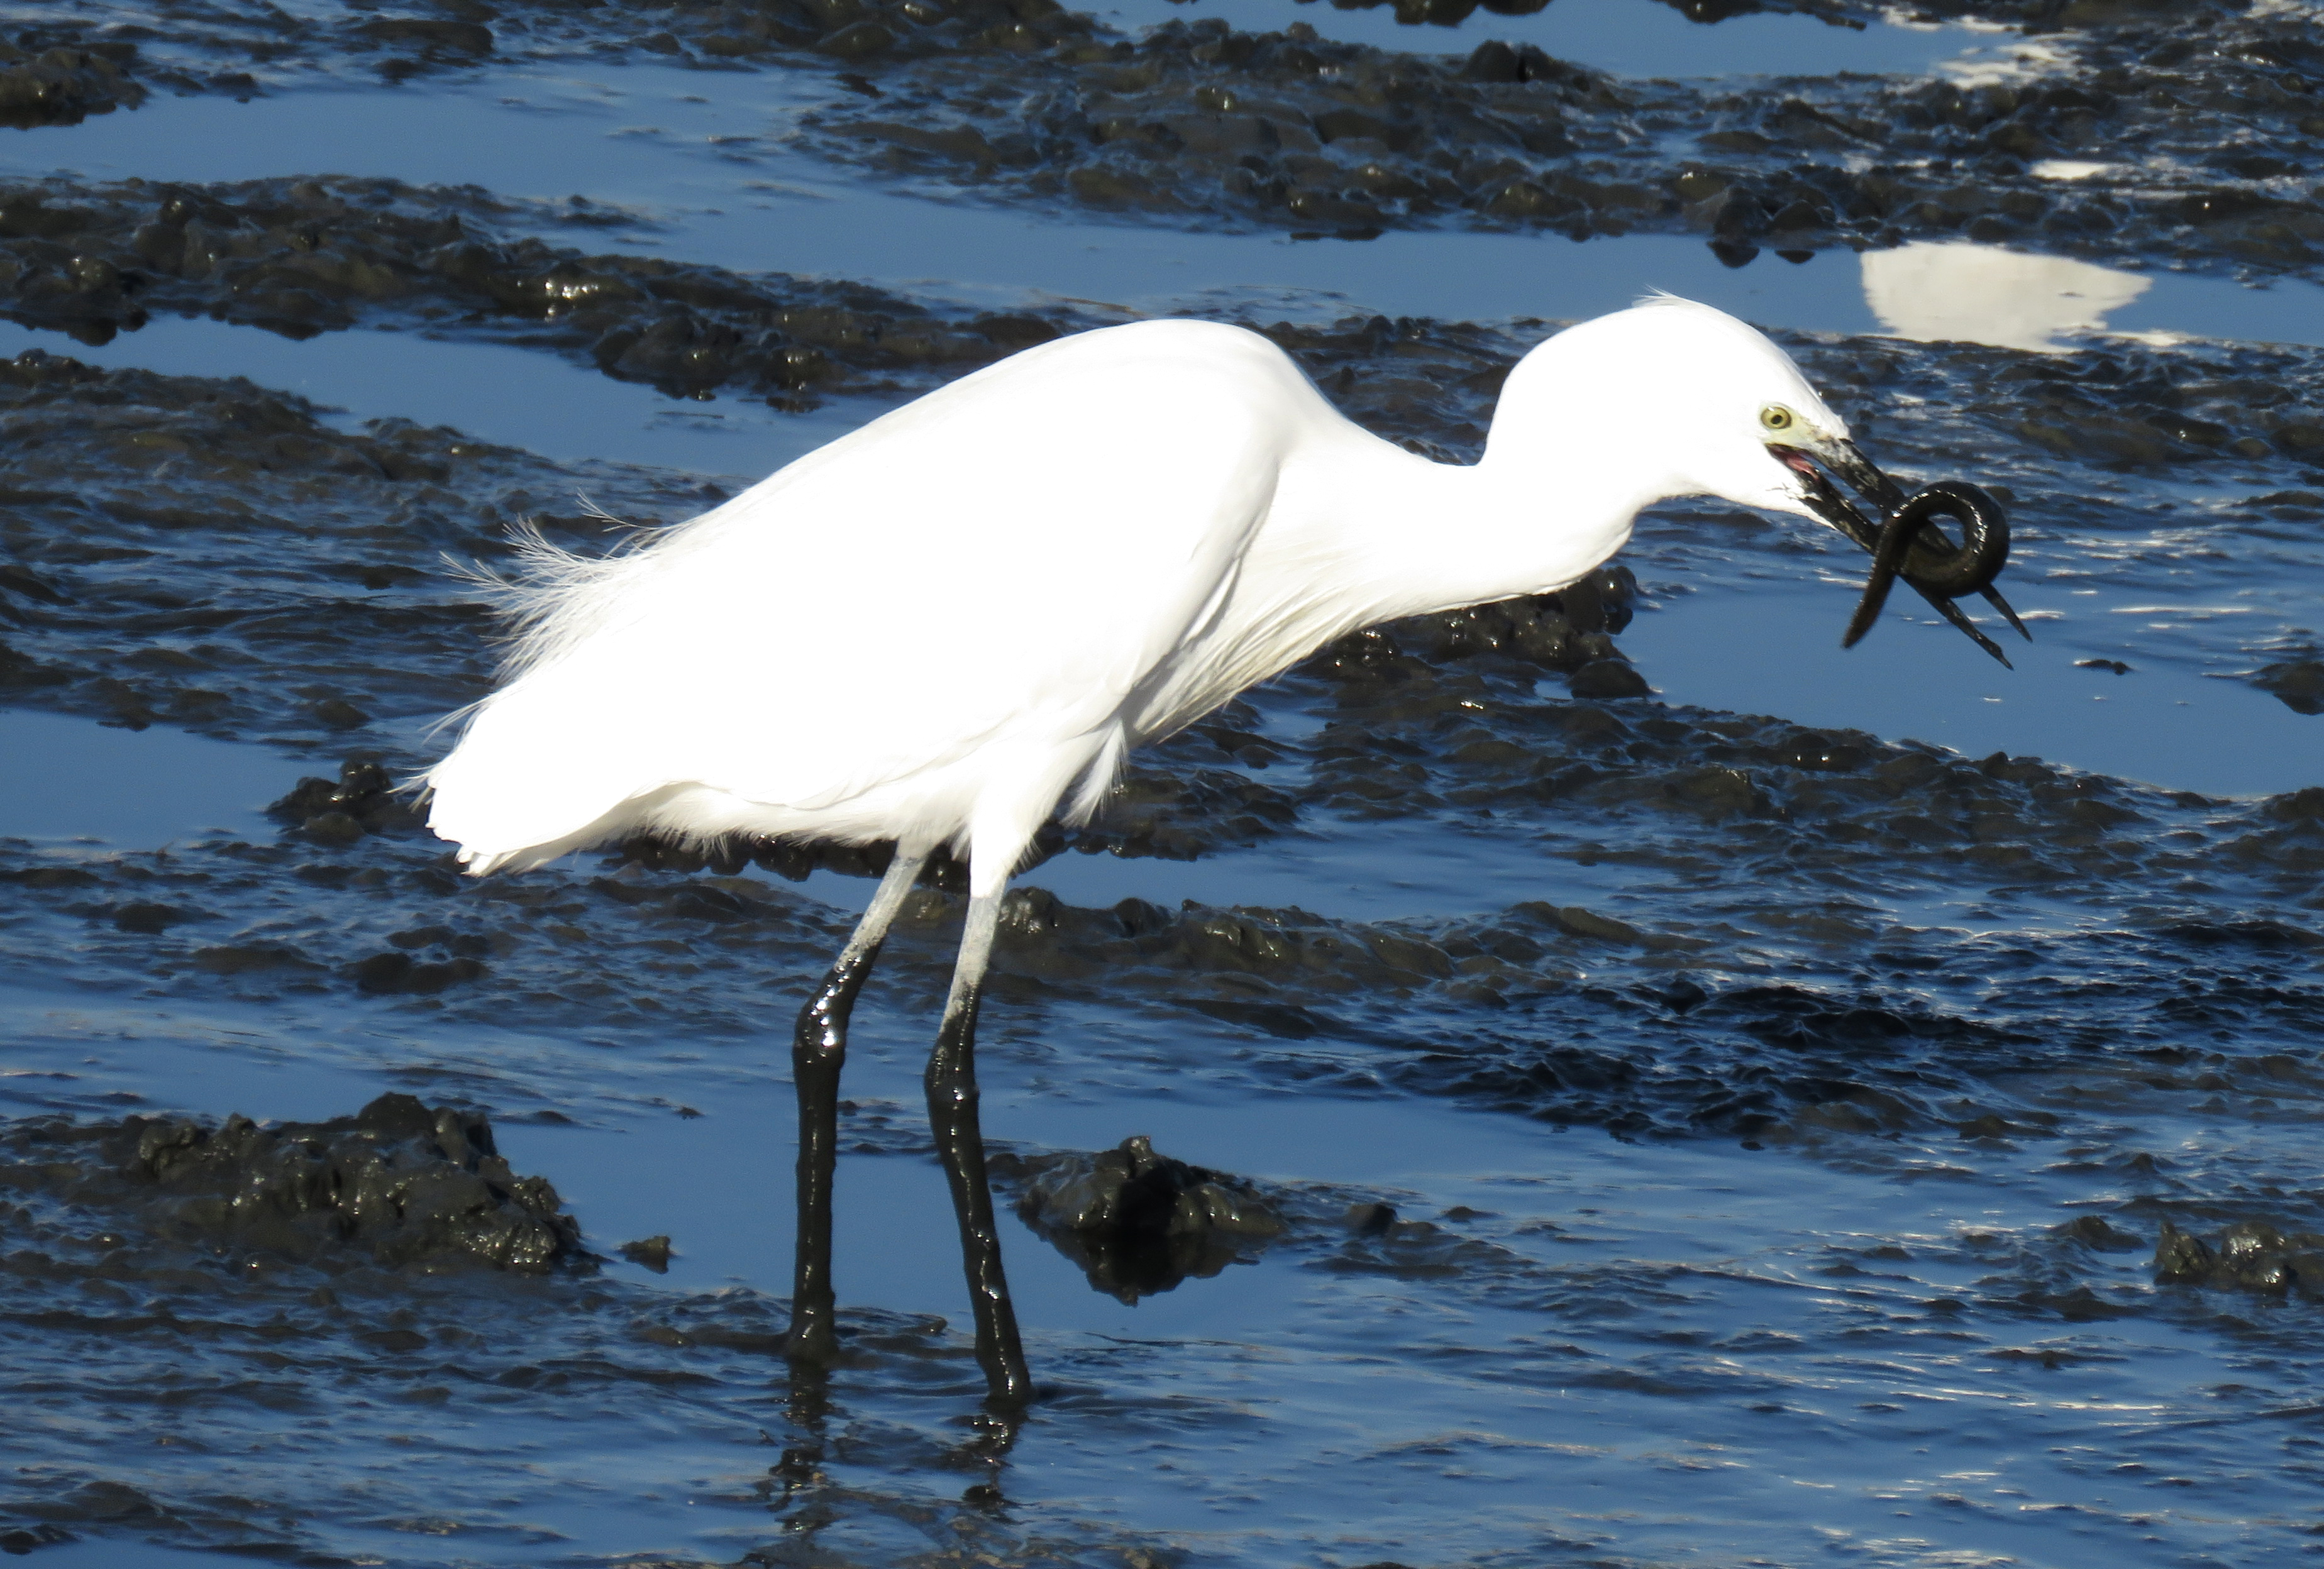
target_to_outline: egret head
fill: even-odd
[[[1903,497],[1854,444],[1847,423],[1830,408],[1784,350],[1748,325],[1711,307],[1658,294],[1627,310],[1583,323],[1552,339],[1542,357],[1556,366],[1560,393],[1577,399],[1576,415],[1619,425],[1634,453],[1629,461],[1665,495],[1711,495],[1742,505],[1811,518],[1856,537],[1848,518],[1835,513],[1829,502],[1835,476],[1886,510]]]
[[[1829,408],[1783,349],[1747,324],[1711,307],[1661,294],[1630,309],[1580,324],[1542,344],[1512,373],[1503,408],[1516,399],[1531,430],[1561,429],[1565,463],[1579,450],[1637,476],[1637,501],[1700,494],[1818,520],[1876,555],[1875,585],[1866,598],[1876,612],[1888,577],[1898,576],[1936,601],[1988,590],[2008,553],[2008,530],[1997,505],[1972,487],[1949,483],[1912,500],[1856,445],[1847,423]],[[1927,520],[1939,513],[1964,523],[1963,542],[1957,547]],[[1941,604],[1938,608],[1999,657],[1998,651]],[[1891,550],[1881,551],[1884,530],[1895,536]]]

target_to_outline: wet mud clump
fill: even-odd
[[[375,755],[358,755],[345,761],[336,781],[315,777],[303,777],[290,794],[268,806],[267,814],[277,821],[295,828],[308,840],[319,845],[343,846],[354,843],[364,835],[411,830],[424,826],[426,813],[416,806],[414,794],[400,791]]]
[[[0,39],[0,126],[21,128],[78,124],[88,116],[136,106],[145,99],[146,91],[123,69],[135,56],[134,45],[113,43],[80,48],[60,47],[30,50]]]
[[[2157,1285],[2183,1285],[2280,1294],[2294,1289],[2310,1297],[2324,1298],[2324,1234],[2303,1231],[2288,1236],[2266,1220],[2250,1219],[2236,1222],[2209,1242],[2163,1220],[2152,1266]]]
[[[1085,1272],[1093,1289],[1128,1303],[1174,1289],[1188,1278],[1212,1278],[1289,1229],[1282,1215],[1250,1183],[1157,1153],[1148,1136],[1136,1134],[1111,1152],[996,1157],[991,1170],[998,1181],[1019,1184],[1018,1214]]]
[[[316,1124],[258,1124],[238,1115],[214,1127],[195,1121],[128,1118],[116,1124],[21,1124],[0,1134],[0,1189],[55,1198],[173,1243],[220,1252],[262,1252],[300,1262],[441,1271],[480,1266],[535,1273],[582,1258],[578,1227],[545,1179],[517,1176],[495,1150],[489,1120],[482,1114],[389,1093],[352,1115]]]
[[[1575,698],[1610,699],[1646,695],[1651,689],[1612,639],[1630,623],[1639,588],[1630,567],[1615,563],[1597,569],[1560,591],[1396,621],[1342,638],[1309,658],[1305,672],[1359,683],[1406,680],[1417,666],[1438,668],[1493,656],[1567,673]]]
[[[2310,716],[2324,714],[2324,660],[2309,657],[2275,662],[2262,667],[2250,676],[2252,684],[2277,699],[2295,712]]]

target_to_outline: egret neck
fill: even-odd
[[[1323,457],[1332,473],[1316,477],[1301,463],[1287,471],[1277,509],[1257,545],[1261,554],[1280,540],[1302,556],[1329,555],[1340,575],[1333,591],[1349,614],[1339,632],[1387,620],[1551,591],[1576,581],[1624,546],[1641,508],[1687,488],[1674,478],[1606,459],[1604,447],[1566,443],[1489,443],[1482,459],[1472,466],[1434,462],[1365,435],[1361,456],[1342,451]],[[1337,546],[1314,549],[1317,533]]]
[[[1622,548],[1641,507],[1686,488],[1677,481],[1641,482],[1634,470],[1568,450],[1494,451],[1474,465],[1435,463],[1345,424],[1328,439],[1304,443],[1286,459],[1273,503],[1213,615],[1189,631],[1185,656],[1169,663],[1154,686],[1127,705],[1132,743],[1167,734],[1349,632],[1397,619],[1554,590],[1574,582]]]

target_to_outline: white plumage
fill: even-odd
[[[801,1114],[798,1256],[790,1354],[811,1362],[833,1356],[829,1205],[838,1078],[851,1002],[926,858],[944,845],[968,854],[972,897],[953,986],[928,1074],[929,1111],[960,1219],[980,1359],[998,1399],[1030,1395],[984,1181],[972,1056],[976,1005],[1004,885],[1046,818],[1095,809],[1128,748],[1178,728],[1343,633],[1382,620],[1564,586],[1618,550],[1641,507],[1700,492],[1811,517],[1808,455],[1870,468],[1785,354],[1757,333],[1711,308],[1665,298],[1569,329],[1532,350],[1509,375],[1481,462],[1437,464],[1368,434],[1334,411],[1286,354],[1256,334],[1218,324],[1165,320],[1093,332],[1033,348],[925,397],[801,459],[713,511],[601,560],[579,560],[534,538],[516,593],[523,632],[505,684],[475,711],[456,748],[430,772],[431,823],[475,874],[532,865],[642,829],[701,841],[734,832],[898,844],[895,858],[853,940],[801,1017],[794,1053]]]
[[[1671,300],[1589,324],[1548,341],[1512,375],[1485,461],[1472,468],[1434,464],[1368,434],[1336,413],[1279,348],[1236,326],[1169,320],[1097,331],[1036,347],[928,395],[803,458],[706,515],[604,560],[580,560],[535,542],[522,593],[527,627],[509,681],[475,713],[457,748],[429,774],[436,831],[458,842],[471,872],[527,867],[639,829],[703,840],[734,830],[861,841],[924,836],[982,849],[991,882],[1078,777],[1093,806],[1126,748],[1169,732],[1342,633],[1379,619],[1563,586],[1618,549],[1639,505],[1700,486],[1704,431],[1689,428],[1684,382],[1746,362],[1760,373],[1719,399],[1742,449],[1738,500],[1781,506],[1785,473],[1760,445],[1758,408],[1782,400],[1845,436],[1779,350],[1719,312]],[[1653,366],[1650,399],[1625,397],[1629,355]]]

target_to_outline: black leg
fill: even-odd
[[[982,980],[993,935],[999,901],[998,895],[972,901],[959,967],[925,1080],[931,1126],[950,1188],[962,1238],[964,1267],[971,1299],[978,1361],[986,1376],[992,1402],[1021,1409],[1034,1393],[1005,1277],[982,1140],[973,1051]]]
[[[836,963],[798,1016],[792,1053],[799,1119],[797,1166],[797,1229],[792,1317],[785,1355],[826,1364],[836,1353],[831,1235],[839,1087],[845,1057],[847,1024],[854,999],[880,951],[876,944],[859,951],[853,948]]]
[[[799,1122],[797,1174],[797,1226],[792,1320],[784,1354],[795,1360],[826,1365],[836,1354],[831,1232],[839,1083],[845,1059],[847,1026],[854,1000],[877,958],[886,931],[926,857],[899,852],[848,945],[798,1016],[792,1053]]]

